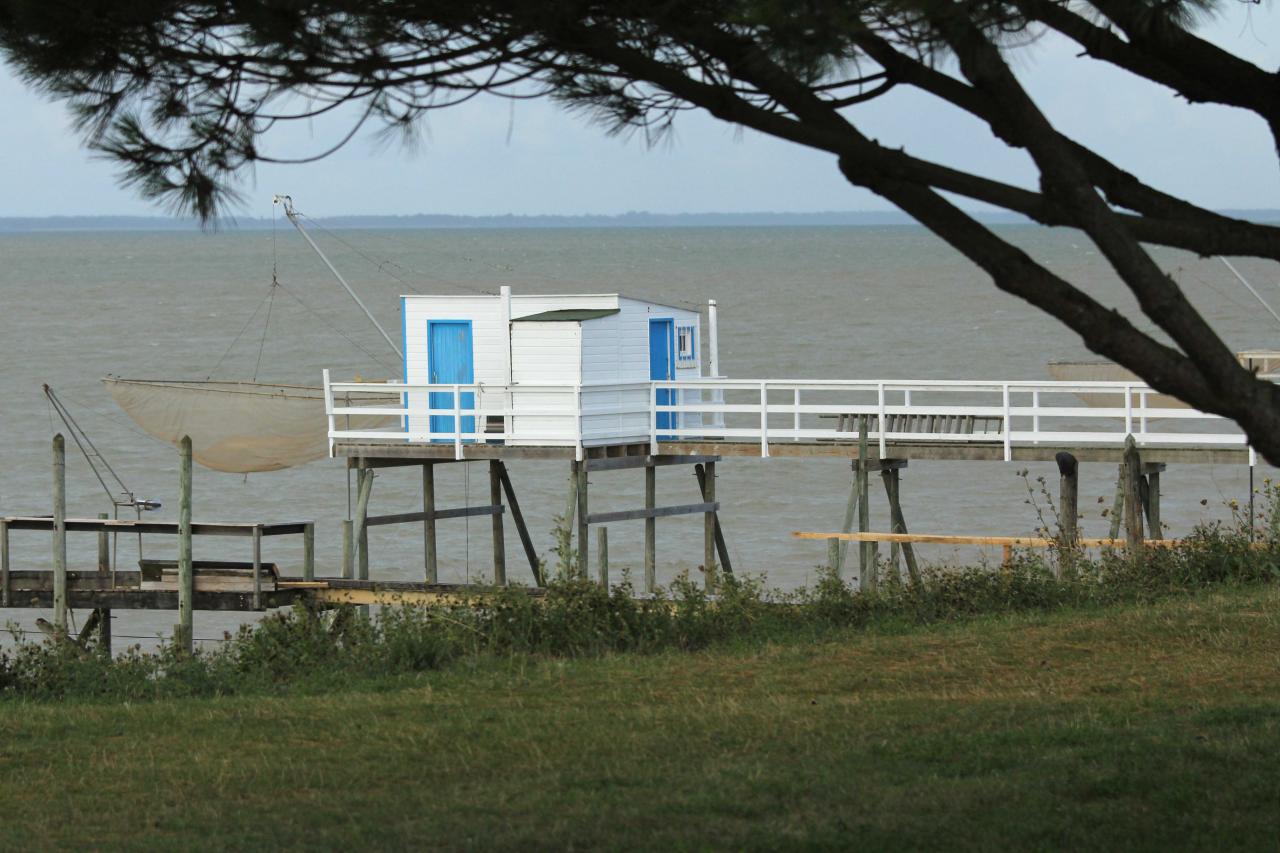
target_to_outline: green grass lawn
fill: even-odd
[[[544,658],[472,661],[405,681],[355,683],[341,692],[105,704],[0,702],[0,843],[5,849],[75,847],[179,849],[409,847],[610,848],[1276,848],[1280,843],[1280,588],[1256,586],[1212,591],[1150,605],[992,618],[896,633],[839,631],[818,642],[798,640],[701,652],[556,661]]]

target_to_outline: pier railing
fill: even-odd
[[[596,445],[648,441],[654,392],[652,382],[515,383],[507,384],[476,383],[432,384],[331,382],[327,370],[324,377],[326,411],[331,454],[335,442],[393,442],[453,444],[456,459],[463,458],[464,446],[475,443],[574,447],[581,457],[583,448]],[[395,398],[394,404],[346,403],[343,397],[371,392]]]
[[[1123,446],[1127,435],[1133,435],[1138,446],[1245,447],[1248,440],[1231,420],[1191,409],[1139,383],[1115,382],[911,380],[710,380],[655,381],[651,442],[655,453],[662,440],[723,440],[760,443],[760,456],[768,456],[771,442],[855,441],[864,423],[868,440],[885,457],[892,442],[1003,445],[1005,460],[1011,460],[1013,447],[1026,445]]]
[[[452,443],[456,458],[463,458],[465,444],[475,443],[574,447],[580,458],[585,447],[648,441],[656,454],[664,442],[721,441],[758,444],[764,458],[778,442],[853,442],[864,428],[867,441],[885,458],[895,443],[999,446],[1009,461],[1015,447],[1033,445],[1073,447],[1121,446],[1130,434],[1140,447],[1246,448],[1248,440],[1231,420],[1193,410],[1138,383],[1112,382],[920,380],[745,380],[709,379],[608,383],[419,384],[331,382],[325,371],[325,397],[331,453],[335,442]],[[374,392],[391,397],[395,404],[344,403],[344,396]]]

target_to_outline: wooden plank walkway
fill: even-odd
[[[450,445],[409,443],[402,441],[366,442],[335,441],[334,456],[366,461],[368,468],[420,463],[423,459],[455,460],[455,449]],[[1004,444],[997,437],[988,442],[959,442],[887,440],[885,458],[950,461],[1004,461]],[[1142,459],[1155,463],[1180,464],[1249,464],[1250,458],[1247,447],[1168,446],[1142,447]],[[659,455],[654,458],[690,456],[761,457],[759,441],[714,440],[659,441]],[[852,433],[848,440],[769,441],[769,457],[858,459],[858,440]],[[1012,462],[1053,461],[1058,453],[1070,452],[1082,462],[1119,462],[1123,460],[1124,447],[1045,445],[1014,445],[1011,449]],[[556,459],[570,461],[576,457],[574,447],[535,447],[471,444],[463,446],[462,453],[465,460],[510,459]],[[586,448],[588,467],[594,459],[650,455],[650,444],[646,443]],[[878,447],[872,446],[873,457],[880,457]]]

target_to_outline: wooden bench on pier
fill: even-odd
[[[985,434],[1000,435],[1003,430],[1003,416],[963,415],[886,414],[886,432],[894,433],[945,434],[981,435]],[[837,421],[836,432],[858,432],[858,418],[867,417],[869,431],[879,432],[879,414],[861,415],[849,413],[836,415]]]
[[[194,589],[198,592],[254,592],[254,566],[253,562],[237,561],[192,560]],[[175,590],[179,589],[178,561],[174,559],[144,559],[139,561],[141,577],[140,588],[144,590]],[[275,563],[262,562],[259,567],[260,591],[271,592],[276,591],[280,575],[278,567]]]

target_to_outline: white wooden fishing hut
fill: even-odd
[[[406,432],[434,442],[453,439],[457,417],[463,433],[478,433],[513,446],[589,446],[649,440],[649,381],[698,379],[702,333],[699,311],[613,294],[563,295],[514,295],[504,286],[498,295],[415,295],[402,297],[404,376],[407,385],[451,386],[446,390],[406,393]],[[688,426],[700,422],[698,416],[672,416],[663,420]],[[434,414],[413,414],[429,408]]]

